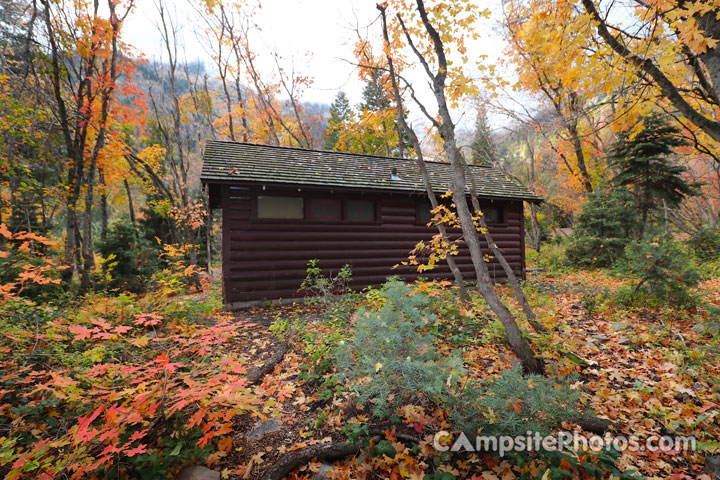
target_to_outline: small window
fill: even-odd
[[[373,201],[363,200],[347,200],[345,203],[345,220],[352,222],[375,222],[375,204]]]
[[[258,196],[257,209],[257,216],[261,219],[304,219],[304,207],[303,198],[299,197],[262,196]]]
[[[491,223],[502,223],[502,211],[500,208],[492,207],[481,208],[485,218],[485,221]]]
[[[340,221],[342,217],[341,201],[334,199],[310,199],[309,218],[310,220],[321,221]]]
[[[431,212],[432,206],[429,201],[424,201],[416,204],[416,224],[425,226],[431,222],[433,216]]]

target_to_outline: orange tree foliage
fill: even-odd
[[[51,259],[39,254],[38,250],[56,245],[56,243],[38,235],[28,232],[12,233],[5,224],[0,223],[0,282],[0,308],[12,300],[17,300],[26,288],[31,285],[39,285],[60,284],[59,279],[55,275],[57,268],[55,264]]]
[[[16,281],[3,288],[4,305],[0,306],[0,326],[4,334],[0,340],[0,425],[0,475],[7,479],[28,478],[97,478],[111,475],[150,478],[165,477],[184,463],[201,457],[215,463],[232,448],[232,440],[228,437],[234,416],[258,409],[259,404],[251,394],[244,377],[246,361],[232,349],[240,330],[238,324],[230,321],[203,322],[195,317],[209,313],[213,305],[173,302],[160,311],[128,294],[114,298],[90,298],[80,305],[65,301],[65,306],[35,305],[31,300],[17,301],[16,295],[26,282],[43,283],[49,280],[46,266],[21,271]],[[16,234],[11,240],[23,241],[18,248],[26,248],[27,242],[43,240],[28,234]]]
[[[694,157],[689,162],[691,177],[702,178],[710,186],[704,190],[715,199],[717,195],[716,171],[708,177],[708,166],[719,159],[716,153],[718,95],[714,86],[718,70],[713,63],[718,39],[717,1],[704,1],[685,4],[662,1],[639,2],[626,8],[609,2],[572,1],[503,0],[503,34],[508,43],[506,62],[517,74],[516,81],[499,83],[531,95],[539,103],[537,111],[523,105],[525,115],[511,115],[528,123],[537,131],[540,144],[537,152],[545,152],[544,168],[559,177],[558,189],[547,183],[541,186],[548,189],[547,199],[567,212],[577,212],[588,186],[596,186],[612,176],[604,160],[608,146],[615,141],[617,132],[641,130],[643,118],[654,112],[672,117],[694,148],[681,153]],[[716,201],[694,201],[679,212],[676,222],[686,229],[695,229],[700,218],[717,218]],[[587,175],[583,174],[582,162],[586,164]]]

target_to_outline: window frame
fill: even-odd
[[[489,220],[486,216],[486,223],[490,226],[501,227],[506,226],[505,210],[505,206],[501,204],[497,204],[493,203],[489,204],[480,204],[480,209],[484,212],[491,209],[498,211],[498,220]],[[427,222],[422,222],[420,216],[421,218],[422,211],[425,206],[432,208],[429,199],[426,198],[415,203],[415,225],[430,228],[434,228],[434,226],[427,227]],[[468,206],[473,213],[474,209],[468,196]],[[451,201],[445,205],[449,208],[451,208],[449,204],[453,202]],[[429,221],[432,221],[432,214],[431,217]],[[454,227],[445,227],[451,229]],[[441,204],[446,202],[441,201]]]
[[[344,211],[344,201],[338,198],[318,197],[308,197],[305,203],[305,214],[303,220],[308,222],[317,223],[343,223]],[[338,205],[338,218],[319,218],[314,216],[312,210],[313,203],[319,201],[323,201],[336,202]]]
[[[307,210],[307,202],[305,197],[298,195],[283,194],[281,195],[255,195],[253,198],[253,207],[252,216],[253,218],[263,222],[272,222],[303,221],[307,215],[306,208]],[[291,217],[261,217],[259,212],[260,206],[260,197],[268,197],[287,198],[300,199],[302,202],[302,212],[303,218]]]
[[[344,198],[342,201],[342,218],[341,222],[349,224],[373,224],[380,223],[379,219],[378,202],[377,200],[360,198]],[[365,202],[371,203],[373,213],[373,220],[352,220],[348,219],[348,203],[352,201]]]
[[[493,210],[497,211],[498,220],[491,220],[486,216],[485,220],[488,225],[505,225],[505,214],[503,206],[494,206],[496,205],[486,206],[484,209],[481,204],[480,208],[483,213],[487,210],[493,209]]]
[[[249,222],[255,224],[285,224],[300,225],[304,224],[323,225],[381,225],[381,203],[382,199],[376,196],[369,197],[339,193],[315,192],[277,191],[268,192],[257,188],[251,195],[251,208]],[[293,218],[288,219],[272,218],[262,218],[258,216],[258,199],[262,196],[291,197],[303,199],[303,219]],[[311,218],[311,202],[315,199],[338,200],[341,204],[341,218],[337,220],[324,220]],[[367,201],[372,203],[374,208],[374,221],[352,221],[347,219],[346,206],[349,200]]]

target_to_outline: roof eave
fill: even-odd
[[[416,189],[404,188],[390,188],[383,186],[374,187],[370,186],[360,186],[336,185],[325,183],[305,183],[293,182],[261,181],[227,178],[229,177],[201,176],[200,179],[203,185],[211,183],[220,184],[236,184],[251,186],[260,186],[265,185],[277,187],[299,187],[315,189],[330,189],[346,191],[367,191],[426,195],[425,189],[420,188]],[[478,194],[479,198],[510,200],[520,200],[539,204],[545,201],[543,198],[534,196],[516,195],[504,195]],[[434,193],[444,193],[445,189],[436,189]]]

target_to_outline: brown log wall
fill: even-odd
[[[307,221],[261,220],[254,218],[255,199],[258,194],[337,197],[337,193],[320,192],[276,191],[222,185],[223,227],[223,273],[225,302],[229,304],[252,300],[286,298],[298,296],[297,290],[305,277],[308,260],[317,258],[323,271],[336,273],[343,265],[350,264],[352,268],[352,287],[358,289],[383,283],[388,276],[397,275],[410,282],[418,277],[416,267],[408,266],[393,267],[406,260],[409,253],[420,240],[429,241],[437,232],[435,228],[416,224],[416,207],[423,197],[400,194],[343,194],[343,198],[359,198],[376,201],[378,221],[373,224],[329,223],[312,223]],[[524,275],[523,205],[521,201],[495,200],[486,204],[503,210],[503,223],[489,226],[492,236],[517,274]],[[467,248],[461,248],[456,260],[467,281],[474,281],[473,267]],[[444,262],[435,269],[421,275],[425,278],[453,278]],[[497,281],[505,280],[504,271],[493,259],[488,266],[492,277]]]

